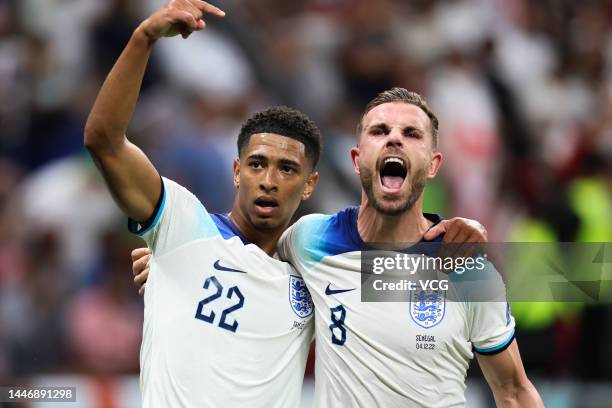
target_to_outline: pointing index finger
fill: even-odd
[[[223,17],[225,16],[225,12],[217,7],[205,1],[201,0],[191,0],[192,4],[196,6],[199,9],[204,12],[215,15],[219,17]]]

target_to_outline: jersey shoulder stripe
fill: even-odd
[[[360,237],[358,229],[358,222],[359,207],[350,207],[331,215],[313,215],[304,217],[300,220],[297,232],[297,246],[303,252],[301,258],[317,264],[325,257],[338,255],[350,252],[367,250],[368,246]],[[430,252],[438,246],[426,245],[415,245],[401,252],[418,253],[424,252],[434,256]],[[439,223],[443,219],[437,214],[424,214],[424,216],[435,224]],[[442,235],[431,242],[442,242]]]
[[[302,253],[300,258],[313,263],[318,263],[325,257],[350,252],[362,250],[363,243],[356,228],[358,211],[358,207],[351,207],[332,215],[311,215],[302,218],[299,223],[297,233],[296,248]]]
[[[231,219],[229,214],[220,214],[214,213],[210,214],[212,219],[223,238],[227,240],[235,236],[239,237],[243,244],[247,245],[251,243],[238,229]]]

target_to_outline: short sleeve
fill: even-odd
[[[295,267],[303,266],[310,263],[314,258],[317,251],[317,244],[321,235],[321,220],[326,218],[320,214],[311,214],[302,217],[286,230],[282,235],[277,245],[277,251],[281,260],[291,263]]]
[[[298,232],[300,221],[298,221],[285,230],[278,242],[277,247],[277,251],[280,259],[287,262],[293,263],[297,263],[297,251],[294,249],[297,248],[297,240]]]
[[[311,269],[327,256],[358,250],[362,248],[354,245],[347,236],[347,229],[337,215],[332,216],[320,214],[311,214],[301,218],[282,235],[277,246],[277,250],[280,258],[290,263],[303,273]]]
[[[515,322],[510,310],[510,306],[505,297],[505,286],[501,277],[489,262],[489,277],[494,272],[495,278],[491,277],[487,278],[488,284],[488,291],[496,293],[490,301],[468,302],[469,319],[470,327],[470,338],[475,352],[486,355],[496,354],[505,350],[512,342],[515,336]],[[488,273],[484,271],[480,273]]]
[[[194,240],[210,238],[220,234],[211,216],[199,200],[185,188],[173,181],[162,177],[162,192],[154,213],[147,222],[140,224],[130,219],[128,225],[129,231],[144,239],[148,247],[158,256],[169,251]]]

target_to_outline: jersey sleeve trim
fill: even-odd
[[[492,355],[500,353],[507,349],[515,338],[515,330],[513,329],[509,337],[505,341],[500,344],[496,346],[485,348],[478,349],[480,348],[473,347],[474,351],[482,355]]]
[[[143,223],[139,223],[131,218],[128,219],[128,230],[132,233],[138,236],[142,236],[145,234],[155,226],[159,220],[164,209],[166,198],[166,190],[162,178],[161,183],[162,188],[160,196],[156,205],[153,213],[150,218]]]

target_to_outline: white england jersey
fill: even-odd
[[[140,383],[144,407],[299,407],[306,360],[313,334],[311,319],[313,311],[312,301],[303,281],[289,264],[270,257],[256,245],[247,243],[227,215],[209,214],[197,198],[184,188],[168,179],[163,179],[163,194],[151,225],[136,226],[132,221],[130,229],[143,237],[153,252],[144,300],[145,304],[143,335],[140,359],[141,372]]]
[[[361,302],[361,249],[365,246],[359,235],[357,225],[358,208],[351,208],[332,215],[312,215],[304,217],[285,232],[279,245],[279,254],[301,272],[315,304],[316,361],[315,370],[315,407],[320,408],[357,407],[460,407],[465,405],[465,375],[474,351],[484,354],[492,354],[505,350],[514,338],[514,321],[505,302],[467,302],[449,301],[443,296],[433,302],[435,312],[414,312],[419,303],[413,298],[410,302],[396,303],[389,302],[369,303]],[[429,216],[439,223],[440,217]]]

